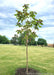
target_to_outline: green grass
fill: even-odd
[[[22,68],[26,67],[26,47],[25,46],[21,46],[7,45],[0,45],[0,75],[14,75],[16,71],[17,68]],[[29,49],[28,51],[29,55],[29,67],[32,68],[33,68],[41,72],[42,73],[54,73],[54,48],[50,47],[43,47],[33,46],[29,46],[28,50]]]

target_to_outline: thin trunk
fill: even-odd
[[[26,41],[26,74],[28,75],[28,38]]]

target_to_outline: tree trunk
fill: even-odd
[[[28,75],[28,38],[26,41],[26,74]]]

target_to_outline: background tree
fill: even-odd
[[[47,41],[45,39],[41,38],[39,38],[37,42],[39,46],[40,45],[42,46],[44,46],[42,45],[47,46]]]
[[[18,37],[15,33],[13,38],[12,36],[11,42],[12,44],[17,45],[18,43]]]
[[[18,44],[21,45],[25,45],[25,38],[24,40],[25,35],[26,34],[22,33],[21,34],[18,38]]]
[[[9,44],[10,42],[6,36],[4,36],[0,35],[0,44]]]
[[[32,35],[33,37],[37,37],[37,35],[35,31],[32,31],[32,29],[37,30],[39,30],[39,26],[40,28],[42,24],[43,25],[42,21],[43,22],[41,19],[36,19],[36,15],[37,13],[33,11],[28,11],[29,5],[30,4],[24,4],[23,6],[23,10],[22,11],[16,10],[17,13],[15,15],[17,19],[17,21],[18,21],[16,26],[18,26],[18,28],[17,32],[20,36],[21,33],[25,33],[25,37],[23,38],[27,41],[25,41],[26,45],[26,73],[28,73],[28,39],[29,35]]]
[[[54,48],[54,44],[53,42],[53,46]]]
[[[18,38],[18,44],[22,45],[26,45],[26,41],[25,43],[26,39],[24,39],[25,35],[25,32],[21,34]],[[37,41],[36,43],[35,39],[33,35],[29,35],[28,38],[28,45],[37,45]]]

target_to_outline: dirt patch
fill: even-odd
[[[29,68],[28,70],[28,74],[26,74],[26,68],[19,68],[21,69],[17,69],[15,75],[39,75],[39,72],[33,69]]]

